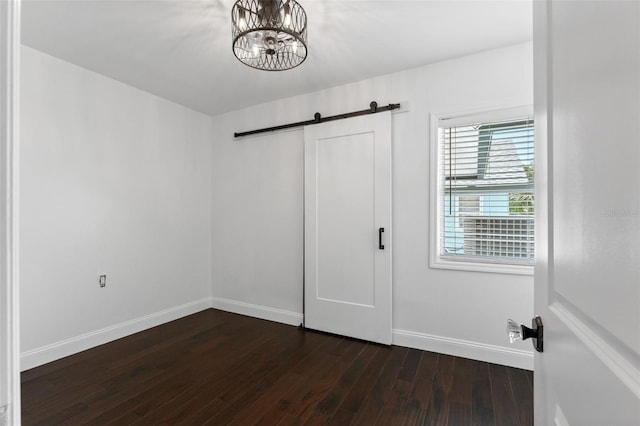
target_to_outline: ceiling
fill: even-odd
[[[303,64],[290,71],[268,72],[251,69],[237,60],[232,52],[230,13],[234,0],[119,1],[115,0],[22,0],[22,42],[26,45],[206,114],[214,115],[252,105],[322,89],[486,50],[532,40],[532,0],[452,0],[434,1],[298,0],[308,14],[309,56]]]

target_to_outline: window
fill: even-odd
[[[432,175],[432,242],[431,267],[437,267],[497,272],[532,273],[534,249],[534,124],[530,109],[513,109],[458,117],[433,118]]]

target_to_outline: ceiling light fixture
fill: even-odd
[[[249,66],[258,69],[272,71],[279,71],[293,68],[301,64],[307,58],[307,18],[304,9],[294,0],[237,0],[232,9],[232,25],[233,47],[234,54],[240,61]]]

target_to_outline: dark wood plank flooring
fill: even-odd
[[[396,346],[387,347],[332,335],[300,330],[293,327],[210,309],[22,373],[23,425],[133,424],[138,425],[291,425],[295,424],[370,425],[529,425],[533,424],[532,403],[533,376],[529,371]]]

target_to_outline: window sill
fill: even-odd
[[[446,259],[440,256],[430,260],[430,268],[439,269],[444,269],[464,271],[520,275],[534,275],[534,268],[533,264],[511,264],[484,262],[476,262],[465,259],[455,260]]]

